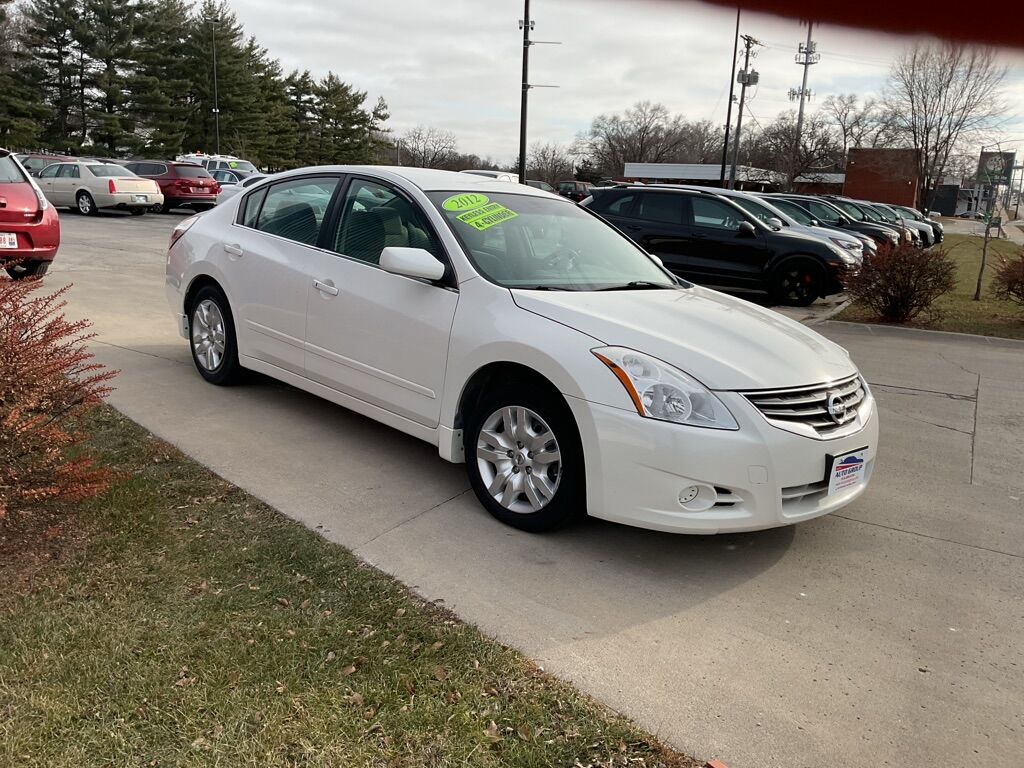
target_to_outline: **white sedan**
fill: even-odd
[[[134,215],[143,215],[154,205],[162,205],[165,199],[157,183],[150,179],[140,177],[128,169],[116,164],[88,161],[73,160],[49,165],[38,174],[37,182],[48,201],[55,207],[68,206],[84,215],[93,215],[103,208],[117,208],[130,211]]]
[[[266,179],[209,212],[182,221],[172,235],[166,270],[168,298],[201,377],[216,385],[237,382],[246,368],[269,375],[436,445],[442,459],[466,464],[471,485],[485,509],[508,524],[531,531],[550,529],[583,514],[652,529],[692,533],[756,530],[791,524],[840,509],[862,495],[871,476],[878,442],[877,410],[870,389],[845,350],[814,332],[767,309],[677,279],[613,227],[574,203],[533,188],[463,174],[421,169],[329,166],[296,170]]]

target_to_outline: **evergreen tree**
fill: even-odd
[[[33,0],[24,9],[26,19],[25,44],[40,67],[41,83],[51,109],[51,117],[42,124],[41,141],[51,149],[76,149],[84,130],[77,108],[81,65],[75,34],[80,14],[80,0]]]
[[[372,133],[377,127],[372,113],[362,107],[367,93],[356,90],[339,79],[332,71],[316,87],[317,105],[316,109],[317,125],[317,164],[368,163],[372,161],[374,144]]]
[[[0,0],[0,147],[11,148],[30,148],[36,145],[39,135],[39,123],[48,117],[50,111],[46,108],[44,95],[38,85],[40,79],[37,65],[21,43],[22,20],[12,0]]]
[[[316,119],[317,101],[316,84],[308,70],[301,73],[294,71],[285,79],[285,91],[292,118],[295,124],[296,138],[296,147],[292,162],[297,167],[312,165],[317,162],[317,134]]]
[[[88,71],[80,83],[86,108],[87,131],[93,147],[109,154],[115,154],[128,148],[133,127],[131,119],[125,108],[128,98],[126,91],[129,74],[133,66],[136,8],[129,0],[84,0],[83,19],[79,26],[78,39],[83,58],[88,64]]]
[[[192,88],[193,61],[182,55],[191,33],[188,4],[183,0],[144,0],[136,6],[134,56],[135,62],[134,71],[127,77],[128,95],[126,107],[133,133],[129,140],[130,150],[135,154],[164,158],[172,157],[182,152],[186,128],[192,107],[189,99]]]

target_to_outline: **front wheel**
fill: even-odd
[[[823,294],[824,270],[817,262],[804,258],[786,260],[774,270],[771,279],[770,293],[775,302],[794,306],[808,306]]]
[[[539,532],[556,528],[585,513],[585,497],[583,453],[578,432],[570,410],[560,396],[538,392],[530,385],[499,390],[485,395],[469,418],[463,435],[467,469],[472,488],[483,506],[501,522],[526,531]]]
[[[134,207],[130,209],[131,216],[141,216],[146,214],[147,212],[146,208],[142,207]]]
[[[207,381],[216,385],[229,385],[237,382],[241,377],[242,369],[238,360],[233,318],[227,299],[218,287],[206,286],[199,290],[193,300],[189,313],[190,344],[194,363],[201,376]]]

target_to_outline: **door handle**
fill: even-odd
[[[707,234],[697,232],[690,235],[692,239],[700,240],[704,240],[708,238]]]
[[[313,284],[316,289],[321,292],[333,296],[337,296],[339,293],[339,289],[330,282],[332,281],[322,281],[314,278]]]
[[[237,244],[229,244],[225,243],[223,246],[224,251],[229,254],[241,257],[243,254],[243,250],[241,246]]]

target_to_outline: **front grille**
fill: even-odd
[[[747,392],[743,394],[762,414],[773,425],[801,434],[826,438],[849,432],[867,396],[865,384],[858,374],[832,383],[787,389]],[[830,413],[830,402],[834,411]]]

